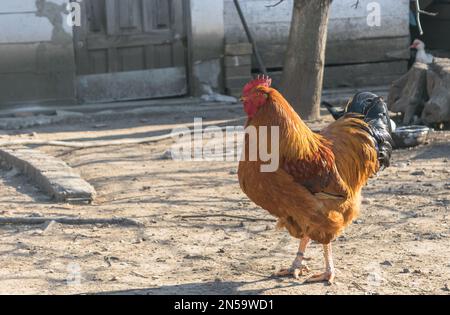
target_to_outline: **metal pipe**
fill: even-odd
[[[240,18],[246,34],[249,41],[252,45],[253,49],[253,52],[256,58],[260,72],[265,75],[268,75],[267,70],[263,62],[262,58],[260,54],[255,40],[248,25],[244,15],[242,9],[238,0],[234,0],[234,3]]]

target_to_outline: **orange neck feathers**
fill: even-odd
[[[256,126],[279,126],[280,130],[280,152],[282,156],[288,159],[302,159],[311,161],[319,159],[324,159],[334,162],[334,155],[331,150],[329,142],[319,134],[315,133],[307,126],[293,109],[284,97],[275,89],[265,86],[258,86],[258,91],[267,95],[266,104],[262,106],[253,118],[249,119],[248,124]]]

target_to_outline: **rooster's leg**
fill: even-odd
[[[307,282],[321,282],[325,281],[329,283],[330,285],[334,282],[335,276],[335,269],[333,261],[332,254],[331,244],[327,244],[323,246],[324,248],[324,253],[325,263],[326,269],[324,273],[315,275],[310,278],[305,281]]]
[[[287,269],[283,269],[276,273],[275,276],[280,277],[288,276],[293,275],[297,280],[304,272],[308,272],[309,270],[308,266],[304,263],[305,258],[304,255],[306,249],[310,242],[310,239],[307,237],[305,237],[300,240],[299,250],[295,259],[291,267]]]

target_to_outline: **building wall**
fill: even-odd
[[[76,101],[75,89],[76,69],[73,41],[73,32],[66,22],[66,5],[69,0],[0,0],[0,106],[11,104],[22,104],[55,102],[62,104]],[[224,12],[223,1],[185,0],[176,0],[188,2],[187,11],[187,19],[189,51],[189,70],[191,93],[198,96],[205,92],[204,86],[210,87],[217,91],[222,91],[222,60],[224,41]]]
[[[71,102],[75,100],[74,87],[75,69],[72,30],[66,22],[66,0],[1,0],[0,7],[0,107],[13,103],[22,103]]]
[[[190,0],[190,5],[188,15],[188,41],[189,43],[191,92],[195,95],[200,95],[206,92],[205,86],[208,86],[215,90],[222,91],[222,58],[224,51],[224,10],[223,1]]]
[[[407,60],[409,56],[409,0],[361,0],[357,9],[352,7],[357,0],[335,0],[332,5],[329,25],[326,61],[327,67],[325,74],[325,86],[331,87],[340,86],[389,84],[390,80],[394,79],[407,70]],[[255,36],[266,66],[270,69],[281,70],[287,43],[292,14],[293,0],[288,0],[275,7],[270,8],[266,5],[277,3],[277,0],[240,0],[242,9]],[[246,36],[232,0],[224,0],[224,11],[225,37],[226,43],[233,43],[247,41]],[[372,27],[367,24],[369,3],[379,3],[381,10],[381,25]],[[353,68],[348,65],[358,65]],[[375,72],[377,77],[371,77]],[[374,63],[381,63],[380,67]]]

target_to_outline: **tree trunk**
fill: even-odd
[[[320,116],[320,107],[322,90],[328,22],[329,18],[329,13],[332,0],[294,0],[294,7],[288,44],[281,86],[281,91],[297,112],[303,119],[310,120],[318,119]]]

